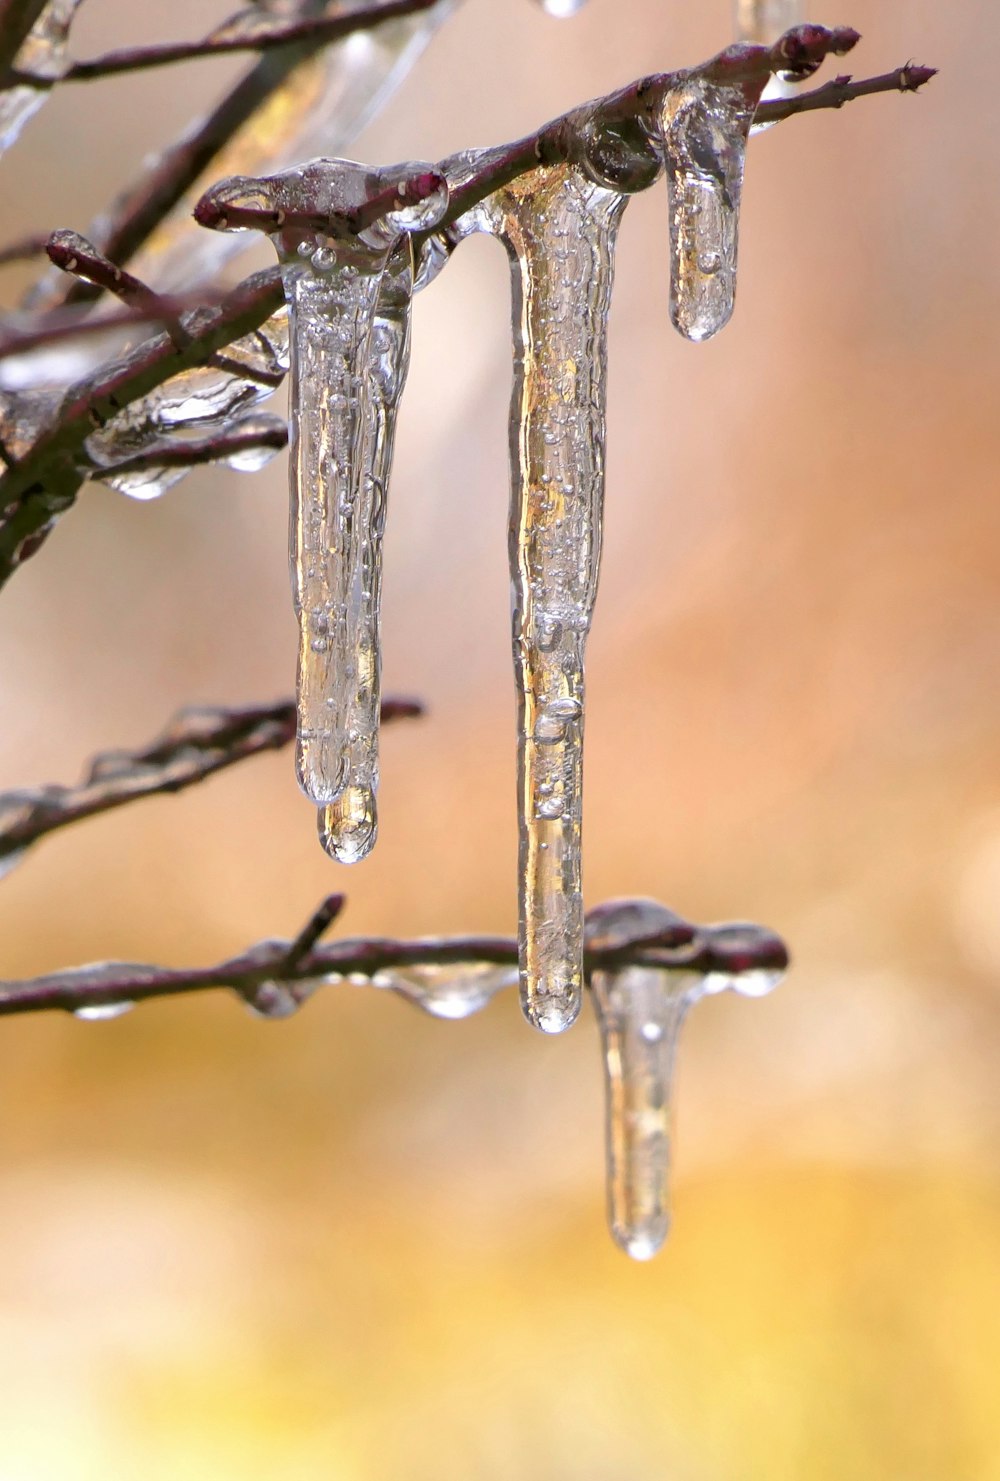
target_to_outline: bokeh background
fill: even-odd
[[[589,665],[586,898],[652,893],[694,919],[755,918],[784,932],[796,955],[788,982],[767,1001],[711,1000],[688,1024],[681,1063],[674,1233],[652,1265],[630,1265],[604,1232],[600,1066],[590,1019],[554,1043],[526,1030],[509,995],[466,1024],[439,1023],[377,991],[330,987],[287,1023],[257,1022],[225,993],[146,1007],[107,1025],[50,1015],[3,1021],[0,1039],[0,1461],[1,1481],[220,1481],[801,1481],[987,1481],[1000,1476],[998,1099],[994,1067],[1000,970],[1000,565],[996,7],[856,0],[812,19],[855,24],[865,36],[850,66],[872,74],[914,57],[942,68],[924,96],[880,98],[786,124],[753,141],[747,175],[737,316],[718,341],[694,348],[669,330],[663,189],[634,201],[623,228],[612,324],[606,555]],[[385,691],[423,696],[429,717],[385,734],[381,840],[372,859],[348,874],[324,859],[285,752],[244,765],[194,791],[97,820],[45,843],[1,887],[2,974],[14,977],[105,957],[201,964],[296,927],[329,889],[349,891],[348,932],[512,931],[515,898],[514,761],[505,574],[508,269],[495,243],[472,240],[415,308],[414,360],[399,431],[385,575]],[[2,597],[2,785],[72,780],[95,749],[144,743],[181,703],[262,701],[289,693],[294,669],[283,458],[258,476],[199,470],[159,502],[141,505],[94,485]],[[729,4],[595,0],[572,23],[552,20],[525,0],[468,0],[354,152],[381,162],[499,141],[644,72],[701,60],[729,39]],[[4,162],[5,234],[87,222],[118,186],[240,70],[231,60],[60,92]],[[93,0],[80,14],[74,50],[197,34],[226,10],[197,0]]]

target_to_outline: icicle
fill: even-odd
[[[734,0],[734,26],[738,40],[754,44],[769,46],[788,30],[804,21],[804,0]],[[794,82],[780,75],[772,75],[762,93],[762,99],[787,97],[795,91]],[[754,125],[750,133],[757,134],[774,126],[768,123]]]
[[[434,1017],[449,1020],[465,1019],[486,1007],[497,993],[518,984],[518,973],[516,968],[479,963],[453,963],[449,964],[418,964],[379,972],[370,980],[372,986],[392,991]]]
[[[623,965],[592,973],[592,996],[602,1038],[606,1100],[606,1146],[609,1225],[615,1242],[634,1259],[648,1260],[662,1247],[670,1227],[669,1182],[671,1155],[672,1093],[678,1036],[689,1009],[703,997],[730,988],[748,996],[760,996],[776,987],[782,972],[753,966],[749,971],[697,971],[677,966]],[[635,937],[673,929],[678,918],[654,901],[613,902],[592,913],[587,923],[590,948],[612,949],[634,941]],[[736,961],[742,939],[758,929],[739,925],[715,929],[714,938]]]
[[[13,62],[13,69],[21,74],[37,78],[40,85],[15,85],[0,91],[0,154],[4,153],[16,140],[27,122],[44,104],[50,95],[52,85],[64,72],[68,59],[67,45],[69,29],[81,0],[48,0],[22,44]]]
[[[581,1002],[583,938],[581,849],[584,650],[596,593],[601,545],[605,431],[606,329],[612,283],[614,242],[626,198],[588,178],[578,166],[537,169],[496,193],[480,210],[470,229],[486,229],[503,240],[511,260],[515,373],[510,428],[512,495],[509,533],[514,659],[518,709],[519,931],[522,1006],[529,1021],[547,1033],[561,1032],[573,1023]]]
[[[678,73],[665,95],[660,120],[668,187],[670,250],[671,259],[670,312],[675,327],[687,338],[699,342],[717,333],[731,317],[736,288],[739,211],[747,141],[753,116],[766,79],[766,73],[735,81],[725,80],[725,63],[732,53],[722,53],[711,72]]]
[[[223,210],[247,203],[272,213],[291,314],[291,575],[299,626],[297,776],[305,794],[318,805],[320,839],[329,853],[346,864],[365,858],[376,840],[377,822],[381,548],[396,412],[408,366],[412,258],[406,235],[435,225],[448,205],[447,182],[428,165],[406,164],[377,171],[343,160],[316,160],[300,168],[260,180],[236,179],[214,189],[210,199]],[[332,236],[283,228],[289,212],[343,218],[389,190],[396,192],[396,207],[359,235]]]

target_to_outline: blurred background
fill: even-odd
[[[660,1259],[633,1266],[604,1231],[601,1078],[594,1023],[551,1042],[525,1028],[509,993],[468,1023],[441,1023],[373,990],[328,987],[288,1023],[257,1022],[225,993],[147,1006],[112,1024],[41,1015],[0,1025],[0,1481],[94,1481],[112,1476],[215,1481],[663,1481],[987,1481],[1000,1476],[998,1100],[994,1064],[1000,970],[1000,501],[997,497],[1000,282],[994,5],[856,0],[809,18],[857,26],[856,75],[916,59],[942,68],[927,91],[793,120],[753,140],[747,174],[737,315],[717,341],[692,347],[668,326],[664,189],[636,198],[622,228],[612,323],[606,550],[588,671],[585,896],[653,894],[694,920],[757,919],[787,936],[795,970],[769,1000],[712,999],[693,1016],[682,1044],[673,1233]],[[346,933],[512,932],[515,918],[514,754],[505,557],[508,268],[495,242],[474,239],[415,306],[413,367],[399,427],[385,569],[385,692],[424,698],[429,716],[385,733],[380,841],[373,858],[349,873],[322,855],[287,752],[250,762],[178,798],[157,799],[55,836],[2,883],[0,973],[11,978],[105,957],[200,965],[297,927],[325,892],[347,889]],[[262,702],[291,692],[296,644],[285,570],[285,459],[254,476],[204,469],[149,505],[93,485],[3,595],[0,644],[2,786],[71,781],[96,749],[145,743],[180,704]],[[467,0],[352,153],[382,163],[501,141],[648,71],[701,61],[731,37],[728,1],[595,0],[572,22],[558,22],[524,0]],[[59,91],[4,162],[5,234],[86,224],[135,170],[246,66],[237,58]],[[73,52],[200,34],[228,9],[198,0],[92,0],[79,14]],[[27,274],[4,277],[10,304]]]

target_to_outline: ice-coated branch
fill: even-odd
[[[497,989],[516,984],[517,943],[512,939],[484,936],[432,937],[405,941],[380,938],[346,939],[320,946],[319,939],[343,907],[342,895],[327,897],[292,940],[262,940],[237,957],[206,968],[174,969],[155,965],[107,962],[88,965],[25,980],[0,980],[0,1016],[57,1009],[93,1019],[113,1017],[139,1001],[228,987],[264,1017],[288,1017],[318,985],[348,978],[393,991],[437,1017],[462,1018],[486,1005]],[[779,975],[788,965],[788,952],[779,938],[764,928],[744,925],[695,927],[668,912],[669,920],[651,931],[641,921],[630,937],[619,933],[613,944],[588,950],[586,972],[613,971],[630,962],[664,972],[714,974],[731,981],[765,972]]]
[[[134,751],[117,750],[99,754],[89,764],[82,782],[73,786],[53,785],[0,793],[0,877],[14,867],[32,845],[56,830],[145,798],[184,790],[245,759],[288,745],[295,736],[295,706],[292,700],[244,708],[200,707],[180,711],[152,744]],[[415,700],[389,697],[382,702],[382,723],[420,716],[423,707]]]
[[[388,21],[430,9],[438,0],[384,0],[344,14],[340,9],[331,14],[282,20],[269,20],[262,14],[254,25],[247,25],[243,14],[220,26],[201,41],[162,44],[118,49],[94,58],[72,63],[59,80],[69,82],[91,81],[122,73],[130,73],[171,64],[234,53],[267,51],[294,43],[326,44],[361,30],[368,30]]]
[[[98,337],[143,324],[159,324],[165,327],[175,324],[180,314],[204,301],[204,295],[182,297],[151,295],[145,304],[138,304],[90,318],[82,318],[75,310],[61,310],[41,321],[30,320],[21,328],[11,326],[17,321],[8,320],[0,335],[0,358],[24,355],[38,349],[79,337]]]
[[[258,329],[282,307],[284,297],[278,269],[256,273],[227,294],[217,306],[180,316],[185,338],[180,346],[166,333],[150,338],[125,355],[106,364],[69,389],[53,421],[24,454],[0,478],[0,586],[6,581],[23,558],[32,553],[54,519],[72,505],[86,476],[83,442],[128,406],[191,367],[205,365],[220,350]]]

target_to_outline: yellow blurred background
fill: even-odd
[[[604,1231],[600,1067],[592,1021],[553,1043],[526,1029],[509,994],[466,1024],[438,1023],[373,990],[327,988],[290,1022],[256,1022],[225,993],[148,1006],[108,1025],[45,1014],[0,1025],[0,1481],[316,1481],[989,1481],[1000,1476],[1000,1191],[995,1053],[1000,967],[1000,618],[998,141],[995,6],[857,0],[812,17],[863,31],[851,69],[874,74],[914,57],[942,69],[927,91],[791,121],[752,141],[746,186],[737,315],[719,340],[694,348],[668,328],[663,187],[633,202],[623,227],[612,325],[606,552],[589,671],[585,895],[655,894],[692,919],[754,918],[783,931],[796,957],[788,982],[765,1002],[717,999],[694,1014],[682,1047],[673,1235],[652,1265],[630,1265]],[[380,845],[353,873],[324,859],[286,752],[244,765],[179,798],[158,799],[56,836],[2,883],[0,972],[14,977],[107,957],[199,965],[297,927],[325,892],[346,888],[350,934],[514,929],[514,762],[506,568],[507,266],[495,243],[474,239],[415,307],[413,371],[401,416],[385,558],[385,692],[422,696],[429,717],[385,734]],[[286,575],[284,459],[259,475],[199,470],[158,503],[138,504],[93,484],[1,599],[2,786],[70,781],[95,749],[144,743],[181,703],[261,702],[290,692],[295,646]],[[468,0],[353,153],[382,163],[500,141],[647,71],[700,61],[729,40],[728,1],[594,0],[573,23],[557,23],[523,0]],[[5,236],[87,221],[243,64],[200,64],[58,93],[4,162]],[[226,10],[199,0],[91,0],[78,19],[78,56],[122,42],[196,35]]]

